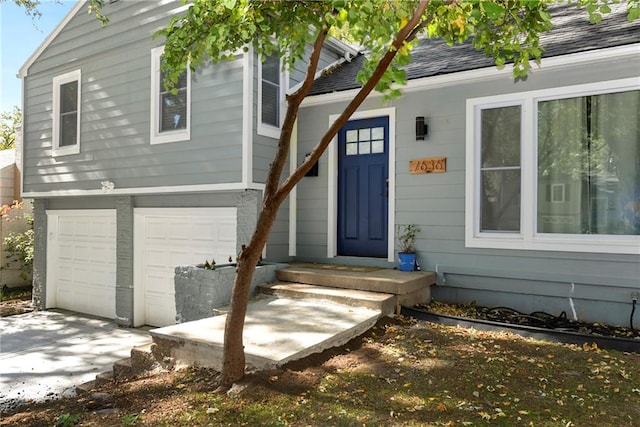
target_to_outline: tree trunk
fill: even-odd
[[[264,205],[255,230],[248,246],[244,247],[239,256],[237,262],[236,277],[234,283],[229,310],[226,317],[223,351],[223,362],[221,382],[222,387],[227,388],[244,377],[245,365],[245,357],[243,339],[244,322],[249,300],[251,284],[257,263],[259,262],[262,250],[266,242],[277,213],[278,206],[268,208]]]
[[[415,35],[411,31],[421,24],[420,19],[429,1],[422,0],[416,10],[411,20],[399,31],[390,48],[379,63],[371,77],[352,100],[316,146],[309,157],[278,187],[282,173],[289,152],[290,142],[299,107],[311,88],[319,60],[321,49],[329,29],[327,28],[319,33],[310,56],[304,82],[297,92],[287,97],[288,106],[281,132],[277,152],[271,165],[266,182],[262,208],[255,231],[248,245],[244,247],[239,257],[230,306],[225,325],[222,374],[219,386],[224,390],[244,377],[245,357],[243,342],[243,328],[250,295],[250,286],[256,266],[267,240],[279,208],[292,189],[319,158],[340,129],[363,102],[379,81],[406,39]]]

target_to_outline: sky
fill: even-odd
[[[15,77],[19,70],[31,55],[42,43],[63,19],[72,7],[76,4],[76,0],[60,0],[56,2],[52,0],[42,0],[39,9],[42,15],[39,19],[34,19],[26,15],[23,8],[18,8],[12,0],[0,0],[0,66],[1,70],[0,95],[0,112],[10,111],[14,105],[21,107],[21,80]]]

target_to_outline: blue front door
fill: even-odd
[[[349,121],[340,131],[338,137],[339,150],[338,167],[338,236],[337,243],[338,255],[377,257],[387,257],[388,235],[387,231],[388,205],[388,158],[389,122],[388,117],[375,118]]]

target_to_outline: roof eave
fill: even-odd
[[[604,62],[618,59],[640,57],[640,42],[623,45],[543,58],[540,65],[533,65],[531,72],[543,69],[547,71],[591,63]],[[512,75],[513,65],[509,63],[501,69],[495,66],[485,67],[446,74],[422,77],[409,80],[405,86],[399,88],[404,92],[413,92],[431,88],[447,86],[467,82],[473,82],[502,77],[506,75]],[[309,95],[303,100],[302,107],[339,102],[353,98],[360,88],[350,88],[321,94]],[[383,96],[377,92],[373,92],[370,96]]]

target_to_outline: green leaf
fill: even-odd
[[[481,4],[490,20],[496,20],[500,18],[504,15],[505,11],[504,7],[498,4],[491,2],[482,2]]]

